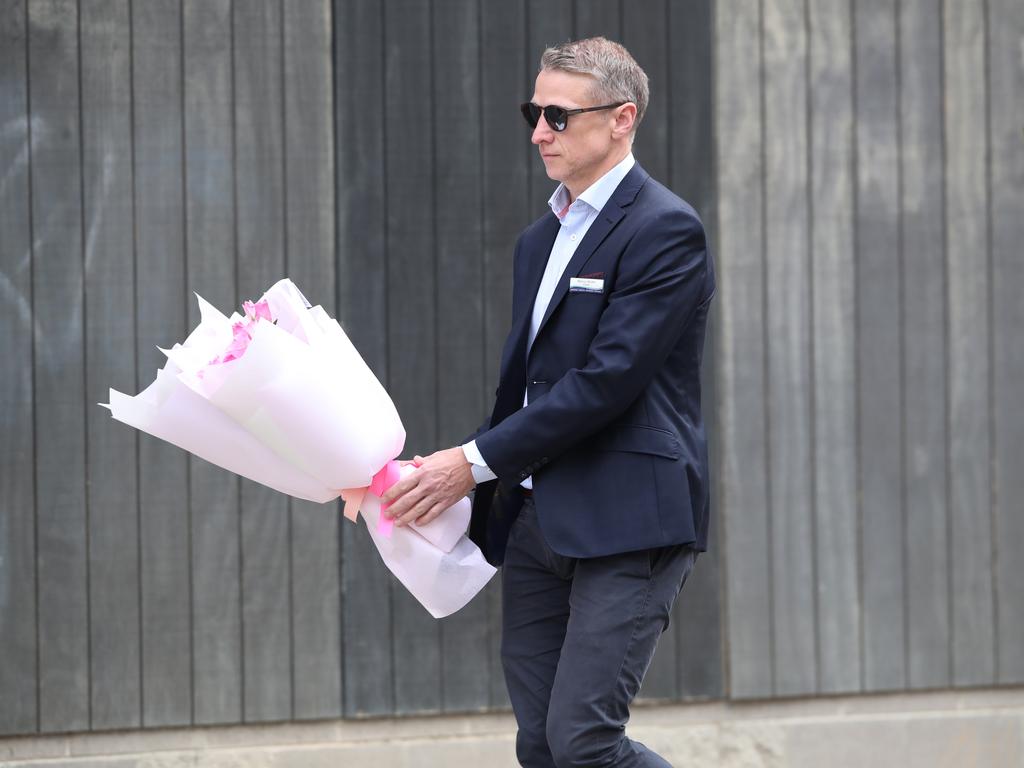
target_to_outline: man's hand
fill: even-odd
[[[392,505],[383,513],[395,519],[395,523],[400,526],[413,522],[422,525],[429,523],[470,491],[475,485],[470,465],[461,447],[455,447],[434,453],[425,458],[417,456],[412,463],[419,465],[417,471],[396,483],[382,496],[382,502]]]

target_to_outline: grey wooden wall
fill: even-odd
[[[488,2],[475,0],[190,0],[0,0],[0,582],[0,735],[485,709],[507,705],[497,657],[498,585],[450,620],[433,621],[389,576],[360,528],[339,524],[337,508],[289,501],[113,422],[100,407],[109,386],[133,394],[150,382],[163,359],[155,347],[180,340],[197,321],[193,290],[226,310],[287,274],[314,300],[336,312],[395,398],[409,431],[409,453],[450,445],[474,428],[488,409],[509,312],[511,246],[518,231],[541,211],[552,186],[534,156],[516,105],[528,96],[542,47],[570,36],[601,32],[625,40],[652,77],[653,102],[637,143],[637,158],[714,220],[710,70],[711,0]],[[649,698],[718,697],[724,692],[717,555],[708,555],[687,587],[643,692]]]
[[[743,697],[1024,683],[1024,412],[1019,401],[1024,374],[1024,64],[1024,6],[1017,0],[857,0],[763,0],[719,4],[716,23],[715,92],[721,291],[719,348],[720,481],[726,524],[728,658],[731,694]]]
[[[151,381],[162,357],[155,347],[179,340],[198,319],[192,290],[227,309],[288,273],[317,300],[333,305],[335,280],[330,9],[326,2],[281,2],[70,0],[3,1],[0,5],[0,282],[2,441],[0,466],[0,733],[24,733],[318,717],[341,713],[338,529],[336,509],[297,503],[186,457],[185,453],[115,424],[95,403],[105,401],[108,386],[134,393]]]

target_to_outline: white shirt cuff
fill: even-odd
[[[476,445],[475,440],[461,446],[467,460],[471,465],[471,471],[475,482],[478,484],[496,479],[496,474],[488,467]]]

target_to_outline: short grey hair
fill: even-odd
[[[633,131],[638,126],[646,110],[649,97],[648,77],[623,45],[602,37],[595,37],[586,39],[566,42],[546,49],[541,57],[540,70],[552,70],[587,75],[595,79],[590,94],[600,104],[629,101],[636,105],[637,111]]]

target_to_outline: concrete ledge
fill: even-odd
[[[908,693],[749,702],[725,702],[637,706],[628,732],[665,756],[672,764],[742,768],[889,766],[904,768],[932,768],[944,766],[998,768],[1024,766],[1024,687],[992,690]],[[342,766],[371,766],[375,768],[431,768],[435,766],[514,768],[514,720],[510,714],[473,715],[172,729],[0,739],[0,763],[8,766],[88,768],[176,768],[211,766],[285,768],[322,768]]]

